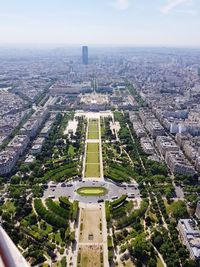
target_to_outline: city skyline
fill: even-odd
[[[200,3],[196,0],[160,0],[150,1],[144,0],[140,1],[128,0],[114,0],[93,2],[89,0],[84,1],[80,0],[66,2],[62,0],[56,1],[51,0],[35,1],[30,1],[20,0],[16,2],[12,0],[1,3],[0,22],[0,28],[1,34],[0,41],[0,45],[9,44],[50,44],[57,45],[61,44],[70,45],[107,45],[130,46],[189,46],[200,47],[200,38],[197,33],[200,26],[199,14],[200,8]]]

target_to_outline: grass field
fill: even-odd
[[[94,154],[94,152],[99,153],[99,144],[97,143],[87,143],[87,153],[89,153],[93,152]]]
[[[99,153],[87,153],[86,162],[87,163],[97,163],[98,165],[99,161]]]
[[[98,123],[89,123],[88,131],[91,132],[95,132],[99,131],[99,127]]]
[[[158,256],[157,258],[157,267],[164,267],[163,263],[162,262]]]
[[[85,169],[85,177],[100,177],[100,164],[86,164]]]
[[[10,213],[14,213],[16,210],[16,206],[15,208],[14,202],[12,202],[8,200],[9,201],[7,201],[3,204],[2,209],[3,209],[7,212]]]
[[[97,246],[93,245],[94,246],[81,246],[83,247],[79,248],[80,258],[80,264],[79,262],[78,267],[99,267],[103,266],[103,262],[102,264],[101,261],[102,248],[101,246]]]
[[[88,132],[88,139],[99,139],[99,132]]]
[[[99,144],[97,143],[87,143],[87,151],[86,158],[85,173],[85,177],[100,177],[100,173],[99,150]]]
[[[100,223],[102,223],[102,210],[97,208],[91,209],[86,208],[82,208],[81,211],[81,220],[79,242],[82,243],[98,243],[103,242],[102,233],[100,227]]]
[[[77,193],[83,196],[101,196],[106,194],[107,193],[107,189],[103,187],[82,187],[78,189],[77,188]]]
[[[99,121],[96,119],[91,119],[89,120],[88,131],[88,139],[99,139]]]

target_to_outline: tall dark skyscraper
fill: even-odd
[[[88,63],[88,47],[87,46],[83,46],[82,49],[82,63],[85,65],[89,64]]]

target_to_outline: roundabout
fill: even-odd
[[[108,192],[108,190],[104,187],[81,187],[76,190],[76,191],[79,195],[84,196],[102,196],[107,194]]]
[[[134,187],[131,187],[127,185],[120,186],[110,181],[81,181],[75,180],[67,183],[60,183],[55,183],[53,187],[51,183],[49,184],[47,189],[45,189],[44,193],[43,198],[49,198],[49,197],[57,199],[62,196],[68,197],[72,201],[76,200],[82,203],[97,203],[99,199],[107,200],[112,201],[113,197],[118,198],[125,194],[134,193],[136,199],[140,199],[140,194],[137,183],[133,183]]]

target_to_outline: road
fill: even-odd
[[[68,197],[71,201],[78,200],[79,202],[86,203],[97,203],[99,199],[108,200],[112,200],[113,196],[118,198],[125,194],[134,194],[135,198],[136,199],[140,199],[140,194],[137,183],[128,184],[124,184],[124,186],[120,186],[108,181],[95,181],[90,180],[86,181],[73,181],[75,182],[60,184],[62,183],[54,184],[49,184],[47,189],[44,192],[43,198],[47,198],[50,196],[54,196],[56,200],[59,196],[64,196]],[[76,191],[76,190],[81,187],[105,187],[108,191],[107,195],[101,196],[80,196]],[[61,185],[65,185],[64,187]]]

